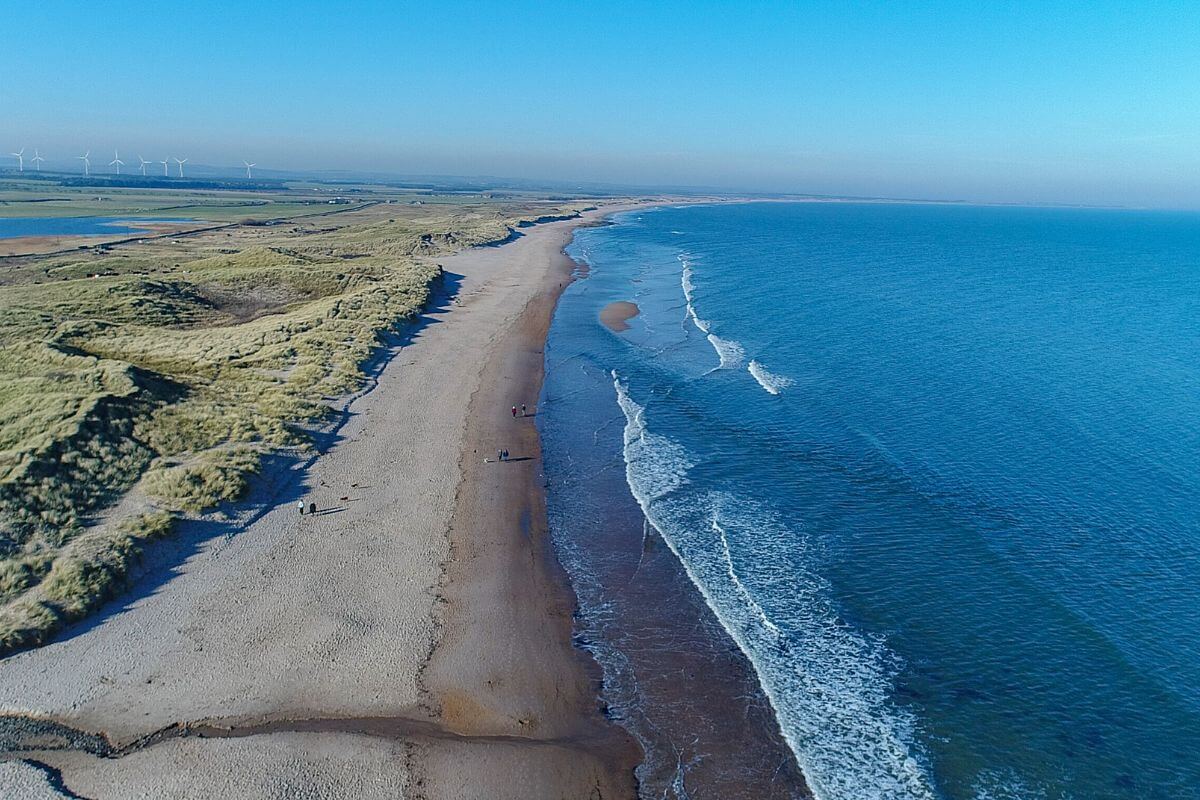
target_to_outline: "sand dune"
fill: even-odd
[[[630,795],[635,750],[595,709],[595,673],[569,642],[571,598],[548,552],[539,487],[540,464],[533,420],[512,420],[509,405],[536,402],[545,329],[569,267],[561,251],[577,221],[540,224],[505,246],[474,249],[445,260],[447,293],[392,352],[373,390],[354,401],[331,449],[310,464],[285,464],[257,489],[266,513],[249,510],[244,525],[195,524],[173,546],[195,550],[168,575],[153,569],[134,591],[91,622],[69,629],[53,644],[0,661],[0,707],[10,715],[0,732],[7,759],[26,757],[46,765],[6,764],[0,777],[9,794],[55,783],[87,797],[295,796],[298,785],[311,797],[490,797]],[[502,446],[530,460],[486,465],[482,459]],[[299,516],[295,496],[317,503],[323,514]],[[26,722],[24,715],[66,726],[52,730]]]

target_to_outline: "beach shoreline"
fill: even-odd
[[[634,769],[642,755],[632,737],[621,727],[604,719],[600,706],[601,676],[598,664],[573,643],[576,597],[549,537],[537,405],[544,375],[544,345],[560,295],[574,279],[578,265],[563,252],[579,226],[599,224],[622,206],[560,228],[539,249],[540,288],[528,301],[513,325],[498,338],[470,405],[462,456],[462,481],[450,530],[451,552],[440,585],[439,637],[420,675],[427,701],[442,725],[465,736],[503,736],[551,739],[562,743],[534,757],[527,749],[510,763],[498,758],[491,759],[478,780],[491,783],[492,796],[635,797]],[[463,779],[464,764],[443,749],[420,753],[420,780],[429,787],[448,787]],[[442,262],[452,271],[458,258],[474,258],[469,250]],[[434,788],[430,796],[452,795]]]
[[[300,780],[318,797],[398,795],[426,798],[637,797],[643,743],[609,701],[596,651],[580,638],[579,601],[549,528],[540,413],[548,333],[562,292],[589,269],[564,251],[580,227],[606,225],[619,212],[662,204],[662,200],[613,204],[521,229],[500,246],[466,248],[436,261],[443,271],[425,312],[384,345],[364,389],[338,403],[338,419],[315,456],[277,459],[232,520],[189,522],[153,561],[155,572],[91,620],[70,627],[51,643],[0,662],[0,787],[56,786],[91,798],[128,795],[214,797],[214,786],[269,796]],[[748,772],[786,787],[804,783],[774,741],[773,719],[740,651],[721,634],[679,563],[665,552],[642,573],[670,583],[673,601],[689,620],[666,626],[689,642],[688,653],[644,663],[649,681],[672,681],[679,670],[700,675],[689,690],[713,696],[703,709],[667,712],[675,738],[698,724],[715,743],[724,729],[737,731],[710,766],[695,768],[696,781],[706,782],[732,758],[746,758]],[[621,509],[632,506],[626,485],[606,489]],[[751,795],[776,796],[757,777],[745,784]],[[318,516],[296,515],[297,500],[318,502]],[[629,527],[623,518],[609,521],[617,541]],[[714,669],[727,677],[720,688],[706,674]]]
[[[626,298],[644,299],[637,281],[630,285],[620,266],[598,256],[608,231],[583,231],[569,253],[580,260],[590,279],[572,288],[563,300],[547,345],[546,412],[539,418],[550,481],[546,491],[557,552],[580,598],[575,635],[605,671],[605,703],[642,746],[646,757],[638,767],[639,791],[646,797],[682,797],[700,793],[731,798],[811,798],[811,792],[755,668],[703,594],[693,575],[646,515],[629,476],[629,423],[614,391],[614,376],[646,335],[643,319],[616,328],[612,311],[627,321],[643,309]]]
[[[88,796],[215,796],[225,791],[271,796],[301,781],[314,796],[527,797],[535,775],[549,796],[632,796],[636,746],[598,707],[598,673],[571,643],[573,597],[548,545],[536,457],[537,437],[532,418],[505,446],[523,460],[497,466],[473,461],[490,423],[503,422],[517,385],[528,406],[536,402],[544,334],[571,263],[562,252],[574,229],[618,210],[610,206],[573,219],[524,228],[505,246],[470,248],[445,259],[441,291],[382,365],[371,390],[355,398],[328,448],[315,460],[281,459],[255,507],[233,520],[189,523],[179,540],[180,562],[165,563],[94,617],[63,631],[51,644],[0,660],[0,787],[57,786]],[[498,508],[513,521],[482,561],[465,558],[493,528]],[[516,635],[493,627],[495,611],[511,613]],[[295,513],[296,497],[319,504],[316,518]]]

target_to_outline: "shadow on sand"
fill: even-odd
[[[309,482],[309,471],[316,459],[343,441],[342,429],[357,415],[352,409],[354,402],[377,387],[380,375],[391,359],[420,338],[429,327],[441,323],[461,288],[463,275],[443,271],[433,284],[430,297],[423,311],[413,321],[400,321],[395,329],[381,333],[378,346],[363,367],[364,379],[362,388],[337,404],[321,427],[305,430],[312,447],[306,450],[274,453],[263,457],[260,473],[251,479],[246,495],[235,503],[225,503],[202,517],[177,520],[173,534],[163,541],[150,544],[126,591],[103,605],[87,618],[67,626],[43,646],[65,641],[89,632],[164,589],[171,580],[182,573],[186,562],[212,545],[218,546],[232,539],[272,511],[282,506],[295,515],[295,508],[313,489]],[[315,516],[325,516],[347,510],[344,505],[317,511]],[[368,485],[358,485],[357,490],[370,489]]]
[[[303,516],[312,517],[323,516],[340,513],[348,509],[344,506],[339,506],[320,510],[314,512],[309,512]]]

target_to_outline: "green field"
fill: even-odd
[[[63,188],[34,186],[42,192],[35,194],[19,182],[0,182],[0,217],[63,217],[78,216],[191,218],[217,222],[275,219],[330,211],[329,195],[308,193],[216,192],[156,190]]]
[[[533,202],[548,202],[544,195],[528,191],[478,192],[409,189],[368,184],[331,184],[316,182],[289,182],[285,190],[234,191],[58,186],[39,181],[16,178],[11,175],[0,177],[0,217],[116,216],[123,217],[177,217],[219,222],[278,219],[343,210],[344,206],[330,203],[339,198],[352,206],[367,203],[406,205],[414,203],[440,205],[466,205]]]
[[[144,242],[61,254],[0,259],[0,653],[39,643],[59,626],[86,613],[119,589],[146,541],[168,533],[172,517],[204,511],[241,495],[265,452],[306,446],[306,431],[327,415],[331,400],[356,389],[381,333],[417,314],[439,274],[435,256],[466,246],[504,239],[512,225],[547,214],[573,213],[583,204],[424,198],[422,204],[396,203],[394,196],[363,197],[367,205],[315,206],[304,193],[251,206],[234,193],[115,192],[102,201],[73,196],[50,205],[16,198],[0,194],[4,212],[29,206],[58,213],[188,216],[179,209],[202,209],[205,220],[287,219],[276,225],[243,224],[191,236],[149,237]]]

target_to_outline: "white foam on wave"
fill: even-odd
[[[745,355],[745,351],[739,343],[731,340],[727,340],[710,333],[707,338],[719,357],[719,369],[735,369],[741,365]]]
[[[711,332],[711,323],[697,315],[694,303],[695,286],[692,277],[693,273],[690,260],[685,253],[677,256],[682,265],[681,284],[686,303],[686,313],[698,330],[704,334],[718,356],[720,369],[734,369],[741,365],[745,357],[744,348],[736,341],[722,338]]]
[[[639,503],[645,504],[661,498],[685,484],[687,472],[693,465],[682,447],[665,437],[649,433],[644,423],[644,408],[632,399],[614,370],[612,374],[617,391],[618,402],[626,418],[623,440],[627,474],[632,470],[636,472]]]
[[[770,372],[766,367],[756,360],[750,359],[748,366],[748,371],[765,391],[773,395],[778,395],[787,387],[793,385],[794,381],[790,378]]]
[[[1048,794],[1044,790],[1031,788],[1014,772],[1010,770],[984,770],[976,779],[975,793],[974,800],[1046,800]]]
[[[618,401],[626,417],[624,452],[628,485],[645,515],[677,557],[718,620],[749,659],[776,714],[780,727],[818,800],[932,800],[936,798],[914,735],[915,720],[888,700],[895,663],[882,641],[874,640],[841,622],[830,600],[828,584],[807,565],[803,532],[785,527],[774,513],[755,500],[718,491],[706,491],[687,480],[693,459],[681,444],[648,430],[645,407],[635,402],[614,370],[613,379]]]
[[[766,630],[776,637],[780,636],[781,632],[777,625],[772,621],[740,579],[734,567],[732,553],[725,529],[721,526],[718,516],[714,515],[711,521],[711,527],[718,535],[722,548],[726,571],[734,587],[749,609],[752,609]]]
[[[689,314],[694,318],[695,314],[693,303],[695,286],[692,277],[692,270],[691,263],[686,254],[681,253],[676,257],[680,262],[682,267],[681,278],[681,283]]]

